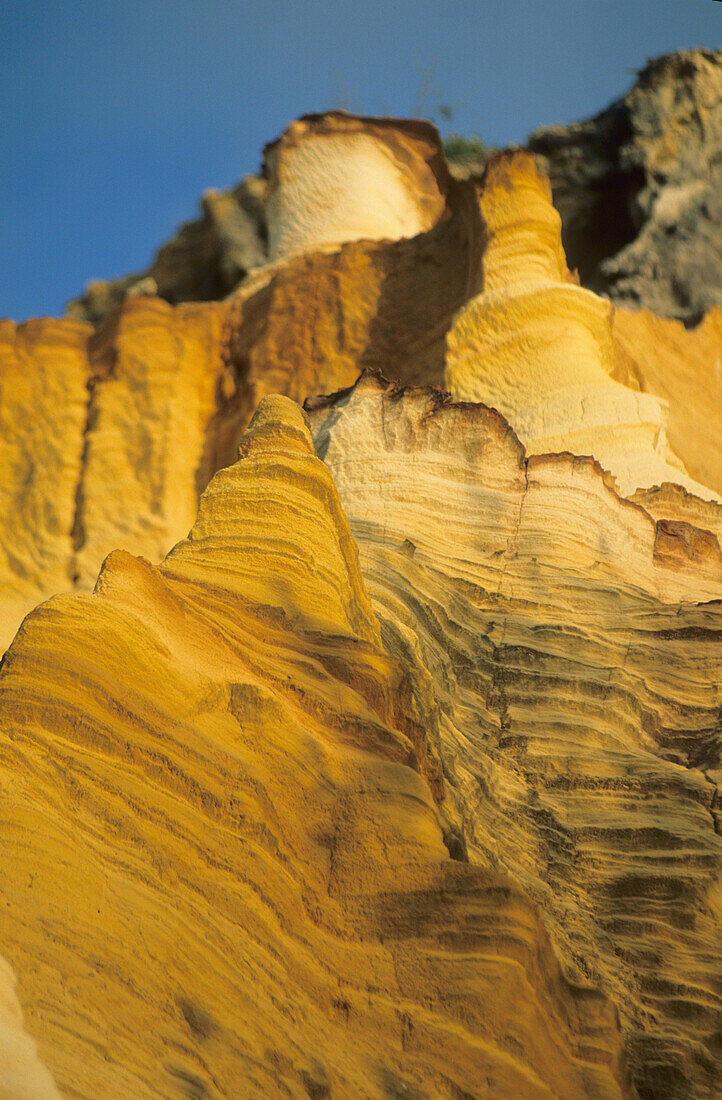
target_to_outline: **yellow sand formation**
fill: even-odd
[[[387,645],[411,656],[432,672],[449,800],[462,815],[472,864],[503,868],[540,906],[567,973],[589,979],[613,999],[620,1016],[633,1078],[640,1095],[707,1099],[715,1094],[719,1070],[717,1033],[722,1005],[719,994],[722,845],[717,789],[722,781],[717,733],[722,675],[722,556],[715,538],[688,525],[656,524],[642,508],[619,498],[596,463],[568,455],[527,456],[503,417],[486,407],[454,402],[437,390],[400,388],[366,376],[349,392],[308,403],[316,445],[331,470],[360,551],[362,571]],[[580,1095],[595,1095],[589,1083]]]
[[[0,613],[8,643],[24,613],[52,593],[89,587],[109,550],[93,595],[60,595],[30,612],[0,667],[1,950],[15,970],[26,1027],[63,1092],[77,1097],[444,1097],[652,1097],[710,1100],[718,1073],[719,877],[721,508],[680,469],[666,443],[664,401],[671,402],[670,438],[692,475],[716,489],[715,441],[703,438],[716,410],[704,408],[717,320],[689,334],[641,316],[610,318],[608,306],[569,278],[547,189],[524,156],[494,161],[480,192],[449,180],[431,127],[328,115],[301,120],[269,152],[275,261],[252,274],[229,302],[172,306],[151,298],[132,298],[98,327],[46,320],[0,327],[3,494]],[[509,415],[430,390],[401,391],[371,377],[353,385],[362,366],[381,367],[405,381],[440,382],[451,319],[469,298],[449,337],[448,374],[460,394],[494,402]],[[295,397],[352,387],[309,404],[320,461]],[[354,198],[359,179],[375,188],[374,211]],[[318,171],[322,149],[333,150],[330,175]],[[418,231],[402,240],[347,239]]]
[[[76,586],[91,587],[103,557],[119,545],[157,560],[187,531],[196,515],[199,479],[204,486],[214,469],[206,471],[219,389],[224,370],[220,352],[222,307],[216,304],[170,306],[155,299],[135,299],[93,333],[91,326],[49,319],[0,326],[0,414],[4,426],[0,446],[4,476],[0,490],[4,504],[0,526],[0,649],[9,645],[23,615],[43,599]]]
[[[72,583],[73,559],[71,532],[74,522],[76,493],[81,471],[89,373],[87,346],[92,330],[89,325],[44,319],[17,326],[9,321],[0,321],[0,565],[0,649],[5,650],[24,615],[50,593],[66,590]]]
[[[631,377],[641,390],[666,399],[670,407],[668,428],[670,443],[694,478],[713,489],[718,494],[722,494],[722,309],[712,309],[695,329],[687,329],[678,321],[656,317],[647,310],[616,309],[613,316],[613,330],[615,342],[622,352]]]
[[[116,547],[158,561],[192,524],[200,495],[215,471],[234,462],[238,439],[258,401],[266,394],[283,393],[297,400],[353,383],[363,366],[382,367],[403,378],[436,382],[442,379],[446,329],[469,294],[481,247],[478,212],[472,188],[456,184],[445,174],[433,126],[386,123],[374,139],[406,165],[404,185],[412,194],[421,177],[439,178],[447,201],[420,197],[422,210],[442,213],[430,231],[408,241],[353,241],[329,252],[312,252],[256,272],[228,302],[170,305],[151,297],[131,297],[95,329],[70,321],[45,320],[0,324],[0,457],[6,472],[0,492],[0,652],[9,644],[23,616],[40,601],[62,591],[91,588],[104,557]],[[324,127],[318,122],[300,128],[314,142]],[[346,133],[351,123],[329,120],[330,133]]]
[[[457,398],[483,402],[503,412],[530,453],[568,452],[593,456],[612,474],[622,495],[671,481],[704,498],[713,499],[716,494],[690,477],[669,448],[666,431],[666,403],[614,380],[618,361],[610,324],[611,306],[579,285],[569,276],[560,242],[560,220],[551,203],[551,190],[527,153],[502,154],[489,163],[480,192],[480,209],[488,241],[483,257],[479,292],[460,312],[448,336],[446,386]]]
[[[384,646],[359,573],[357,553],[327,467],[316,458],[302,415],[288,400],[264,402],[241,445],[241,460],[212,481],[191,535],[158,568],[122,552],[110,555],[92,596],[59,596],[28,616],[0,671],[3,722],[1,827],[5,838],[0,933],[4,950],[18,973],[26,1021],[61,1089],[81,1097],[176,1097],[192,1088],[195,1095],[388,1097],[390,1092],[451,1097],[476,1094],[480,1081],[497,1097],[628,1097],[614,1013],[604,998],[563,978],[535,907],[506,874],[450,859],[435,719],[424,675]]]

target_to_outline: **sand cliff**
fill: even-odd
[[[254,243],[221,196],[207,206],[245,277],[205,300],[170,302],[141,290],[107,294],[96,314],[0,326],[0,621],[1,908],[0,1094],[11,1097],[377,1098],[706,1098],[719,1095],[722,1012],[721,883],[722,485],[718,424],[720,310],[712,308],[694,330],[673,319],[612,307],[569,272],[551,188],[531,155],[517,149],[491,159],[482,178],[455,179],[431,125],[330,113],[301,119],[268,148],[265,187],[242,192],[266,243],[245,269],[239,256]],[[178,259],[178,285],[209,286],[205,246]]]

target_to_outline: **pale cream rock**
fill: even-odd
[[[309,116],[293,123],[279,140],[266,148],[266,172],[271,177],[266,202],[269,242],[269,257],[272,261],[303,251],[359,239],[394,240],[413,237],[431,228],[444,210],[444,196],[429,160],[435,153],[435,130],[428,124],[389,120],[359,119],[337,112],[321,116]]]
[[[15,975],[5,959],[0,958],[0,1100],[62,1100],[50,1074],[39,1058],[36,1044],[25,1028],[22,1009],[17,996]]]
[[[490,569],[493,577],[504,564],[499,584],[507,584],[507,564],[521,556],[549,566],[560,565],[582,578],[607,576],[614,584],[631,585],[664,602],[722,599],[722,557],[714,537],[706,551],[684,563],[658,557],[659,534],[653,518],[641,506],[621,497],[599,464],[591,458],[564,453],[527,456],[515,432],[496,410],[452,401],[440,391],[410,388],[398,399],[394,388],[374,375],[364,375],[349,392],[307,401],[318,451],[330,467],[357,539],[365,531],[365,515],[388,546],[402,543],[413,524],[415,549],[437,568],[478,579],[478,571]],[[443,509],[444,523],[438,522],[437,509]],[[696,516],[694,510],[686,516],[690,525]],[[481,558],[470,563],[470,550]]]

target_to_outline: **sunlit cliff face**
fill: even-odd
[[[270,260],[275,260],[304,250],[361,239],[394,240],[412,237],[429,229],[443,212],[444,200],[428,159],[433,149],[427,132],[433,129],[418,123],[418,133],[383,122],[361,129],[357,120],[339,114],[324,115],[322,123],[303,120],[291,125],[280,140],[269,148],[266,164],[271,183],[267,206]]]
[[[580,286],[568,270],[561,245],[559,216],[552,206],[550,188],[529,154],[513,152],[491,161],[480,194],[481,215],[488,237],[477,294],[463,307],[449,333],[445,385],[457,398],[491,404],[507,418],[530,453],[566,452],[593,456],[612,475],[622,495],[671,481],[706,499],[717,498],[712,491],[694,481],[668,445],[666,400],[619,381],[618,351],[613,340],[611,304]]]
[[[719,1075],[722,524],[719,413],[709,385],[722,319],[714,310],[698,328],[612,308],[569,273],[548,185],[526,153],[493,157],[483,178],[451,180],[435,130],[425,123],[330,114],[296,121],[266,152],[271,255],[225,300],[181,302],[130,296],[98,324],[49,319],[0,326],[0,653],[0,900],[0,1100],[49,1100],[54,1091],[83,1100],[326,1098],[330,1100],[712,1100]],[[26,1074],[14,1082],[3,1059]]]

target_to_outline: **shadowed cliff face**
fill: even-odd
[[[0,326],[0,643],[0,814],[5,841],[0,889],[0,953],[17,976],[17,998],[0,996],[0,1038],[52,1096],[47,1071],[66,1097],[263,1097],[467,1100],[471,1097],[711,1100],[719,1094],[722,991],[720,859],[722,516],[715,364],[720,311],[690,332],[679,322],[613,308],[570,275],[549,185],[526,152],[491,159],[482,179],[453,180],[432,126],[331,114],[302,118],[269,148],[265,222],[274,259],[251,272],[228,300],[179,303],[135,293],[96,324],[48,320]]]
[[[564,225],[564,245],[571,266],[578,269],[583,284],[625,306],[648,309],[695,325],[709,308],[722,306],[722,249],[719,236],[722,205],[722,55],[704,50],[692,50],[652,60],[642,71],[630,92],[595,118],[565,127],[548,127],[531,134],[528,145],[551,180],[555,201]]]

